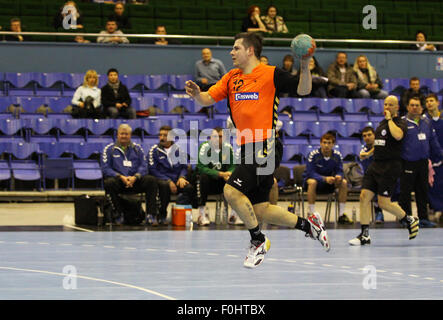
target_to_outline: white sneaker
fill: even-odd
[[[255,244],[251,241],[248,253],[244,261],[244,267],[249,268],[255,268],[262,263],[264,259],[264,255],[269,251],[271,244],[270,240],[266,237],[265,236],[265,241],[259,244]]]
[[[232,210],[231,212],[232,212],[231,216],[229,218],[228,223],[232,225],[244,225],[244,223],[238,216],[235,211]]]
[[[365,236],[361,234],[355,238],[348,241],[349,245],[356,246],[362,246],[368,244],[372,243],[371,242],[370,236]]]
[[[328,236],[323,222],[320,214],[316,212],[313,213],[313,214],[309,216],[307,220],[309,221],[311,228],[310,227],[310,232],[305,235],[308,236],[315,240],[319,240],[322,245],[326,251],[327,253],[330,249],[330,244]]]
[[[205,215],[200,215],[198,219],[198,225],[201,226],[206,226],[210,224],[210,221],[208,215],[204,214]]]

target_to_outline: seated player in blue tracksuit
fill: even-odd
[[[363,172],[366,172],[370,164],[373,160],[374,147],[375,137],[375,131],[372,127],[368,126],[362,129],[362,137],[365,143],[365,145],[362,149],[359,155],[360,162],[363,168]],[[384,222],[384,218],[382,209],[378,205],[377,197],[374,197],[373,201],[374,205],[375,215],[375,222],[378,224]]]
[[[443,207],[443,167],[442,162],[438,162],[432,164],[434,172],[433,180],[433,184],[429,189],[429,199],[430,207],[434,210],[435,214],[436,221],[439,221],[442,215]],[[443,147],[443,112],[439,108],[439,101],[437,95],[431,94],[426,97],[426,115],[431,121],[432,125],[435,130],[440,146]]]
[[[171,194],[178,194],[177,204],[181,204],[197,206],[195,202],[194,189],[187,179],[188,168],[187,161],[187,155],[181,152],[177,145],[168,140],[168,133],[173,129],[169,126],[162,126],[159,131],[159,143],[153,146],[149,151],[148,164],[149,171],[157,180],[160,199],[160,208],[158,217],[152,217],[152,223],[157,223],[157,221],[164,224],[167,216],[167,208],[170,201]]]
[[[143,150],[140,145],[131,142],[131,136],[132,130],[130,126],[126,124],[121,124],[118,129],[117,136],[117,142],[108,144],[103,150],[101,158],[101,165],[104,178],[104,185],[106,196],[111,200],[115,217],[114,218],[117,223],[123,223],[123,211],[118,194],[125,193],[145,193],[147,213],[153,215],[157,214],[156,196],[158,191],[156,179],[148,174],[146,158]]]
[[[312,151],[308,157],[308,161],[304,175],[304,187],[307,187],[309,210],[311,214],[315,212],[315,202],[317,192],[328,193],[333,193],[337,187],[339,191],[338,199],[339,201],[339,218],[338,223],[343,224],[353,223],[351,219],[344,213],[347,196],[347,182],[343,177],[343,161],[340,151],[334,150],[335,140],[335,135],[327,133],[320,138],[320,148]]]
[[[399,204],[408,215],[412,215],[411,202],[411,192],[415,191],[415,196],[420,227],[433,227],[437,226],[433,222],[429,221],[428,212],[428,191],[429,159],[434,163],[442,161],[443,157],[443,153],[437,138],[435,130],[432,126],[431,120],[422,114],[423,110],[421,103],[420,97],[414,96],[409,99],[407,107],[408,114],[403,117],[407,122],[407,131],[402,146],[401,157],[403,161],[403,169],[400,178],[400,189]]]

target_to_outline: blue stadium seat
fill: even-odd
[[[0,121],[0,132],[6,135],[12,136],[13,135],[18,134],[22,136],[23,136],[23,132],[20,131],[23,129],[24,125],[23,121],[20,119],[9,119],[9,118],[2,121]]]
[[[24,124],[23,126],[24,128],[32,130],[32,133],[36,133],[42,135],[47,134],[50,130],[54,128],[54,123],[53,119],[49,119],[42,116],[38,117],[40,118],[33,118],[24,120]]]
[[[344,116],[344,120],[345,122],[352,121],[361,122],[365,122],[369,121],[368,114],[366,113],[344,113],[343,116]]]
[[[299,111],[295,110],[293,114],[293,119],[296,121],[318,121],[318,113],[315,111]]]
[[[421,88],[427,87],[425,88],[427,88],[434,93],[438,93],[442,89],[437,78],[420,78],[420,84]]]
[[[281,120],[283,125],[282,126],[281,130],[283,130],[288,136],[293,137],[297,136],[298,135],[296,131],[296,124],[291,120],[287,120],[285,121]]]
[[[114,129],[115,123],[114,119],[85,119],[85,128],[89,130],[93,135],[102,135],[110,129]],[[88,136],[86,136],[87,140]]]
[[[162,86],[170,84],[169,83],[169,75],[165,74],[161,74],[163,75],[149,75],[148,78],[147,87],[151,90],[157,90],[161,88]]]
[[[296,144],[285,144],[283,148],[282,162],[294,161],[293,157],[301,153],[300,150],[300,145]]]
[[[373,99],[354,99],[354,103],[355,111],[358,112],[366,112],[370,109],[371,105]]]
[[[64,134],[69,135],[75,134],[77,132],[81,129],[86,128],[86,119],[54,119],[54,127],[56,128]]]
[[[186,81],[191,80],[193,80],[193,75],[189,74],[186,74],[182,75],[170,75],[169,84],[176,90],[184,90]]]
[[[138,74],[136,75],[123,75],[121,81],[127,86],[128,90],[132,90],[136,88],[145,87],[147,87],[147,82],[146,75]]]
[[[11,169],[8,161],[4,160],[0,160],[0,181],[8,181],[8,188],[10,191],[11,187]]]
[[[361,130],[367,124],[364,122],[346,121],[342,121],[340,122],[334,123],[333,127],[336,132],[342,137],[349,137],[356,134],[359,134]]]
[[[437,80],[439,84],[438,87],[439,85],[439,89],[438,94],[442,95],[443,93],[443,77],[439,78]],[[441,102],[441,99],[440,100]]]
[[[297,98],[295,101],[295,111],[302,111],[315,110],[319,110],[321,104],[323,99],[321,98],[316,98],[310,97],[312,98]]]
[[[43,97],[23,97],[19,98],[19,105],[28,113],[35,113],[38,108],[43,105],[47,105],[47,99]]]
[[[38,144],[30,143],[25,143],[27,142],[23,143],[10,143],[7,148],[6,152],[18,159],[26,159],[33,155],[34,153],[39,154],[40,152]]]
[[[66,74],[64,73],[59,73],[53,72],[55,73],[44,73],[42,74],[42,78],[39,83],[42,87],[47,88],[48,88],[55,86],[58,82],[59,84],[63,83],[66,85],[68,84],[64,82],[66,78]]]
[[[73,165],[75,178],[82,180],[99,180],[103,190],[103,176],[100,164],[97,160],[74,160]],[[75,184],[73,181],[73,189],[75,188]]]
[[[402,92],[408,88],[409,88],[409,79],[407,78],[392,78],[391,80],[390,78],[391,87],[391,91],[388,92],[392,94],[397,94],[401,95]]]
[[[222,100],[217,102],[214,106],[217,113],[228,114],[229,112],[227,105],[227,100],[225,99]]]
[[[39,166],[37,162],[33,160],[11,160],[10,164],[12,172],[12,176],[17,180],[28,181],[36,181],[36,186],[38,190],[41,190],[41,175]]]
[[[48,105],[51,109],[53,111],[56,113],[62,113],[64,109],[68,106],[72,104],[72,97],[50,97],[47,99],[47,103]]]
[[[296,103],[297,99],[296,98],[286,97],[283,97],[279,98],[279,103],[278,112],[280,113],[284,108],[289,107],[293,109],[294,108],[295,108]]]
[[[336,122],[340,122],[342,121],[342,117],[341,114],[335,113],[320,113],[319,116],[319,121],[325,121]]]
[[[354,157],[354,158],[358,156],[362,148],[362,143],[360,139],[358,138],[338,138],[336,142],[336,145],[341,153],[343,158]]]
[[[371,122],[372,123],[374,128],[379,125],[377,124],[382,121],[384,118],[384,116],[382,115],[369,115],[369,122]]]
[[[383,84],[383,90],[387,91],[389,94],[392,90],[392,86],[391,82],[389,78],[385,78],[387,79],[382,80]]]
[[[384,100],[380,99],[371,99],[370,104],[370,108],[369,106],[370,111],[376,114],[380,114],[383,113],[384,107]]]
[[[323,98],[325,99],[320,99],[320,103],[319,108],[321,112],[325,113],[329,113],[331,112],[338,107],[343,108],[343,99],[339,98]]]
[[[76,157],[80,159],[86,159],[90,158],[93,154],[100,155],[102,152],[104,147],[104,143],[82,142],[80,143],[74,143],[72,146],[72,152],[75,156]]]
[[[350,113],[355,113],[356,111],[354,103],[354,99],[349,99],[343,98],[342,100],[344,111]]]
[[[11,105],[18,105],[19,103],[19,98],[14,96],[9,96],[5,97],[0,97],[0,112],[6,112],[7,108]]]
[[[5,72],[4,75],[4,81],[7,83],[11,84],[13,87],[18,88],[22,88],[28,85],[31,81],[35,81],[36,77],[36,73],[32,72],[22,72],[18,73],[12,72]]]
[[[39,149],[41,154],[49,158],[56,158],[60,157],[64,154],[67,154],[72,155],[72,151],[74,143],[63,142],[51,141],[37,141],[34,143],[38,143]]]
[[[67,189],[71,188],[72,184],[73,172],[73,159],[70,157],[66,157],[62,158],[43,158],[41,166],[43,185],[43,189],[46,190],[46,179],[54,180],[55,179],[68,179]]]

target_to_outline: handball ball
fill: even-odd
[[[316,47],[315,40],[310,36],[306,34],[299,34],[292,40],[291,45],[292,52],[296,57],[301,58],[311,56],[314,54]]]

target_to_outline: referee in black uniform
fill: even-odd
[[[385,119],[381,121],[375,132],[374,153],[374,160],[369,166],[364,176],[360,198],[360,211],[361,233],[355,238],[349,241],[350,245],[360,246],[371,243],[369,232],[369,225],[371,213],[371,201],[376,193],[377,194],[379,206],[397,217],[401,223],[405,223],[408,227],[410,240],[417,236],[419,227],[417,218],[411,216],[407,216],[404,210],[396,203],[391,202],[391,195],[395,188],[396,181],[400,177],[402,165],[401,158],[402,143],[407,131],[407,126],[406,121],[398,116],[399,105],[397,97],[393,96],[388,96],[384,102],[384,111]]]

